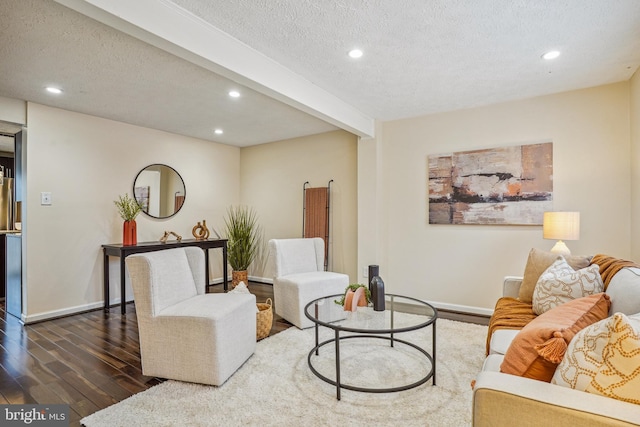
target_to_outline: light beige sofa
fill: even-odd
[[[511,341],[519,330],[499,329],[492,333],[487,356],[482,370],[476,378],[473,397],[473,426],[480,427],[520,426],[629,426],[640,425],[640,405],[630,403],[545,382],[499,372],[500,366]],[[623,268],[613,277],[607,290],[611,300],[610,314],[617,312],[633,315],[640,312],[640,268]],[[506,277],[502,288],[504,297],[517,298],[522,280],[517,277]]]

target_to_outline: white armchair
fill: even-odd
[[[194,246],[133,255],[126,259],[134,294],[140,341],[142,367],[144,375],[212,385],[221,385],[253,354],[256,344],[256,300],[253,294],[237,294],[205,293],[205,263],[203,250]]]
[[[349,277],[345,274],[324,271],[324,241],[320,238],[300,238],[296,239],[273,239],[269,241],[270,253],[274,275],[273,286],[276,314],[300,328],[312,327],[314,323],[305,316],[304,311],[306,304],[315,299],[325,296],[344,293],[349,283]]]

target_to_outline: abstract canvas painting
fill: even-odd
[[[428,156],[428,215],[430,224],[497,224],[538,225],[542,224],[543,212],[552,210],[553,186],[553,142],[534,144],[468,151]]]

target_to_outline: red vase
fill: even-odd
[[[123,225],[123,246],[129,246],[137,244],[137,226],[135,220],[125,221]]]

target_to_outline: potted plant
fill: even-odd
[[[227,245],[227,258],[232,270],[232,286],[234,287],[241,281],[248,285],[248,268],[256,257],[262,238],[262,234],[260,226],[258,225],[255,211],[251,208],[246,206],[231,206],[227,211],[227,215],[225,218],[225,236],[228,240]]]
[[[128,194],[123,195],[125,196],[119,196],[119,199],[114,202],[122,219],[124,220],[123,229],[123,245],[137,245],[137,227],[135,219],[142,209],[139,203],[134,199],[130,198]]]
[[[347,286],[344,294],[340,300],[336,300],[335,303],[343,306],[345,311],[354,311],[359,306],[367,306],[371,301],[371,293],[367,286],[360,284],[351,284]],[[356,301],[354,305],[354,300]]]

